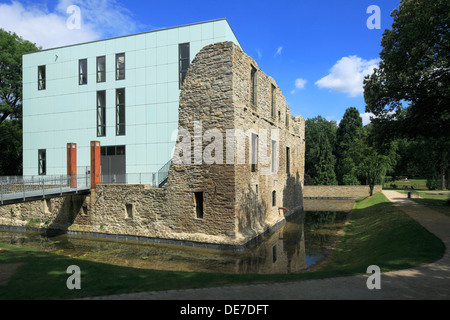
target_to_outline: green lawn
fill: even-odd
[[[434,192],[418,192],[418,195],[422,198],[412,198],[412,200],[420,204],[430,207],[430,208],[446,215],[450,217],[450,193],[439,191]],[[444,194],[437,194],[442,193]]]
[[[396,190],[401,190],[405,188],[410,188],[411,186],[416,190],[428,190],[427,186],[426,185],[426,179],[409,179],[405,181],[403,180],[397,180],[393,182],[385,182],[383,186],[383,189],[389,189],[393,190],[398,189]],[[392,186],[390,185],[395,185],[398,187],[396,188],[390,187]]]
[[[441,241],[391,204],[382,194],[378,193],[371,197],[357,202],[344,233],[338,241],[338,245],[328,264],[315,271],[291,274],[228,274],[147,270],[103,264],[34,250],[26,247],[0,243],[0,264],[15,263],[23,263],[7,285],[0,287],[0,299],[66,299],[131,292],[175,289],[281,281],[288,281],[349,275],[365,273],[369,265],[377,265],[384,271],[406,268],[434,261],[442,257],[445,249]],[[78,265],[81,270],[81,290],[68,290],[65,284],[69,276],[65,271],[69,265]]]

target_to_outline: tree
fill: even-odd
[[[450,2],[446,0],[402,0],[398,10],[394,10],[391,14],[394,20],[391,29],[384,32],[381,43],[383,48],[380,54],[381,60],[377,69],[364,80],[364,97],[367,104],[366,112],[371,112],[376,116],[375,123],[379,122],[388,123],[395,127],[396,131],[408,136],[439,137],[443,135],[449,137],[450,117],[450,55]]]
[[[22,55],[26,53],[33,52],[39,50],[36,45],[23,39],[14,33],[8,32],[0,28],[0,124],[9,117],[17,119],[22,117]]]
[[[0,175],[18,175],[22,174],[22,77],[22,54],[37,51],[38,49],[35,44],[25,40],[13,33],[0,29]]]
[[[318,147],[317,162],[314,166],[315,170],[315,174],[313,178],[314,185],[336,185],[337,182],[334,169],[335,165],[335,158],[332,152],[331,146],[325,132],[319,132],[318,141],[319,149]]]
[[[402,0],[398,10],[394,10],[391,14],[394,20],[391,29],[384,32],[381,43],[383,48],[380,54],[381,61],[378,68],[364,80],[364,97],[367,105],[366,112],[372,112],[376,117],[371,121],[377,128],[380,137],[384,139],[399,137],[410,139],[426,139],[429,144],[435,146],[440,152],[435,161],[435,169],[441,177],[441,186],[445,189],[445,173],[450,178],[450,158],[448,154],[450,137],[450,15],[450,2],[446,0]]]
[[[372,125],[368,125],[360,130],[349,149],[349,155],[356,164],[355,172],[360,177],[366,180],[366,184],[369,185],[371,196],[373,193],[374,186],[381,183],[386,173],[393,169],[397,160],[397,151],[398,147],[396,142],[391,142],[384,144],[380,147],[372,143],[371,138]]]
[[[348,155],[348,149],[352,144],[362,126],[362,119],[358,110],[354,107],[350,107],[345,112],[343,118],[340,122],[336,134],[336,152],[335,152],[337,160],[336,167],[336,174],[339,184],[352,184],[350,185],[359,184],[354,174],[354,168],[355,164]]]
[[[306,147],[305,152],[305,176],[311,178],[313,182],[317,171],[317,165],[323,148],[325,143],[329,144],[325,147],[331,149],[331,154],[333,155],[335,146],[337,125],[335,121],[329,121],[320,116],[305,120],[305,143]],[[334,156],[329,158],[329,161],[335,161]],[[334,170],[334,162],[333,163],[333,172]]]
[[[14,120],[6,119],[0,126],[0,175],[22,175],[22,131],[21,120]]]

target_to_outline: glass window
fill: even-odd
[[[117,89],[116,92],[116,135],[125,135],[125,89],[123,88],[121,89]]]
[[[189,43],[182,43],[184,44],[179,44],[179,88],[181,88],[183,82],[187,72],[190,62],[190,47]]]
[[[116,54],[116,80],[120,80],[125,79],[125,53],[119,53],[121,54]]]
[[[104,56],[99,56],[101,57],[97,57],[97,83],[104,82],[106,81],[106,57]]]
[[[44,65],[40,66],[38,66],[38,90],[45,90],[46,88],[46,66]]]
[[[38,174],[41,175],[46,175],[46,149],[39,149],[38,152]]]
[[[98,91],[97,94],[97,135],[98,137],[102,137],[106,136],[106,118],[105,120],[106,112],[106,104],[105,91]]]
[[[250,102],[252,106],[256,106],[256,71],[257,71],[255,67],[252,66],[251,69],[251,74],[250,93]]]
[[[79,60],[79,85],[83,85],[87,84],[87,59],[83,59]]]

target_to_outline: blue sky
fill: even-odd
[[[112,0],[83,1],[79,0],[58,0],[34,2],[26,0],[8,1],[0,0],[0,28],[16,32],[24,38],[47,48],[176,26],[221,18],[227,19],[246,53],[255,59],[263,71],[274,78],[285,96],[294,116],[301,115],[305,118],[312,118],[320,115],[330,120],[340,120],[348,107],[357,107],[366,123],[368,118],[362,93],[362,78],[377,65],[381,48],[380,44],[383,31],[392,25],[391,11],[399,6],[400,0],[307,0],[287,1],[245,0],[235,1],[196,0],[134,1]],[[68,30],[66,23],[69,16],[66,9],[71,5],[77,5],[80,9],[82,23],[80,30]],[[371,21],[375,12],[366,10],[372,5],[378,6],[380,14],[380,29],[368,29],[367,20]]]

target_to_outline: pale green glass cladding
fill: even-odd
[[[154,31],[41,51],[23,56],[23,157],[24,175],[37,175],[39,171],[38,150],[46,150],[46,175],[67,174],[66,146],[68,142],[77,144],[77,164],[79,172],[90,166],[90,156],[89,141],[97,140],[104,146],[126,145],[126,173],[155,172],[170,159],[175,143],[173,135],[178,126],[179,79],[179,44],[189,43],[190,62],[202,47],[215,42],[232,41],[240,45],[226,19],[205,22]],[[116,55],[122,53],[125,57],[124,80],[115,80],[118,73]],[[116,89],[125,88],[125,99],[124,110],[117,110]],[[45,89],[38,90],[38,66],[45,66]],[[87,80],[80,83],[80,62],[87,58],[87,69],[82,64],[82,71],[87,70]],[[99,113],[98,92],[105,91],[105,97]]]

